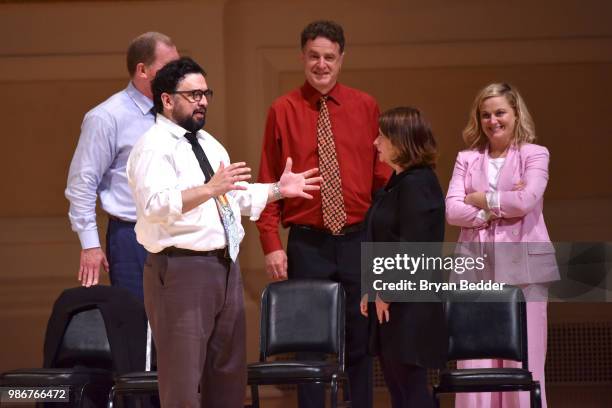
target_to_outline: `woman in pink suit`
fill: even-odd
[[[543,218],[543,196],[548,180],[549,153],[545,147],[534,144],[535,134],[533,121],[522,98],[515,88],[505,83],[493,83],[481,90],[474,101],[468,122],[463,132],[463,138],[468,148],[458,154],[446,199],[446,216],[449,224],[462,227],[458,242],[482,244],[493,243],[492,279],[521,287],[527,300],[528,350],[529,368],[542,387],[542,406],[547,407],[544,383],[544,370],[547,336],[547,284],[559,278],[553,249]],[[529,407],[529,392],[505,392],[501,393],[461,393],[456,395],[456,408]],[[460,363],[461,368],[494,367],[520,367],[520,363],[501,360],[473,360]],[[495,243],[523,243],[518,245]]]

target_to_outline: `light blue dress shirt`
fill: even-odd
[[[77,232],[83,249],[101,246],[96,221],[96,200],[99,193],[102,208],[109,214],[126,221],[136,222],[136,210],[131,191],[128,185],[126,170],[126,164],[133,145],[155,122],[155,116],[151,111],[154,102],[136,89],[130,81],[126,89],[115,94],[86,114],[82,123],[79,141],[70,167],[65,195],[70,202],[69,217],[73,231]]]

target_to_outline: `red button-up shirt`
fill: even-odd
[[[368,94],[337,83],[328,94],[329,98],[327,102],[339,165],[344,202],[347,213],[347,225],[362,222],[371,203],[372,193],[377,189],[383,187],[391,173],[390,167],[379,161],[373,142],[377,136],[379,111],[376,101]],[[303,86],[277,99],[269,110],[265,131],[258,181],[263,183],[278,182],[289,156],[293,159],[293,172],[300,172],[320,165],[317,150],[317,121],[319,113],[319,100],[322,95],[306,81]],[[280,221],[286,227],[294,224],[307,225],[324,230],[323,224],[320,191],[314,191],[312,200],[292,198],[270,203],[262,213],[257,224],[264,253],[268,253],[282,248],[278,227]]]

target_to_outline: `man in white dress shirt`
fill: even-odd
[[[138,240],[149,252],[144,271],[144,287],[145,303],[157,348],[160,399],[163,407],[205,407],[234,408],[243,407],[246,382],[245,328],[241,278],[237,257],[238,244],[245,234],[239,216],[246,215],[256,221],[267,202],[287,197],[313,198],[305,191],[318,189],[319,177],[312,177],[318,169],[311,169],[299,174],[292,173],[290,158],[280,181],[272,184],[247,184],[251,170],[242,162],[231,164],[227,152],[219,142],[202,129],[212,94],[201,67],[189,58],[182,58],[168,64],[159,71],[152,84],[155,108],[157,112],[156,124],[136,143],[128,161],[128,179],[135,198],[137,213],[136,235]]]

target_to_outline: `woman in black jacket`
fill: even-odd
[[[367,216],[369,242],[442,242],[444,238],[444,196],[433,168],[437,154],[435,141],[430,128],[416,108],[398,107],[382,113],[379,120],[379,135],[374,143],[379,153],[379,159],[392,167],[394,172],[384,189],[377,194]],[[448,340],[441,303],[396,302],[386,303],[377,296],[374,305],[370,305],[371,351],[379,357],[386,382],[389,389],[393,408],[418,407],[434,407],[427,385],[427,368],[440,368],[445,366]],[[367,297],[361,304],[361,313],[368,317]]]

